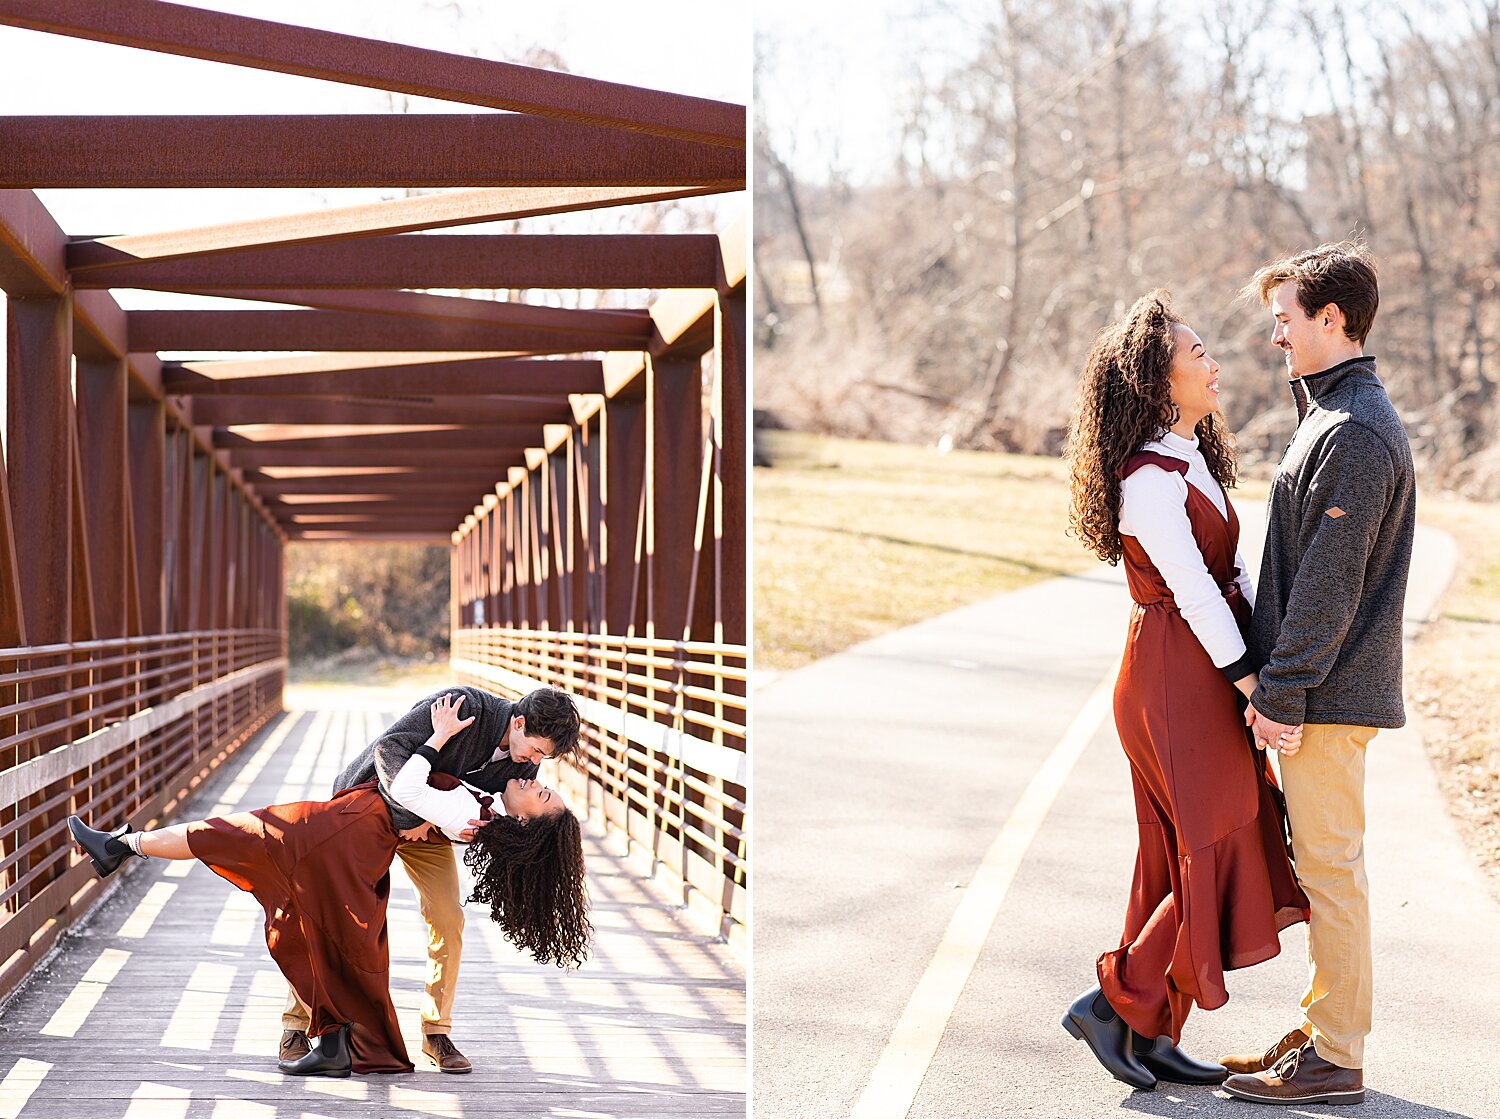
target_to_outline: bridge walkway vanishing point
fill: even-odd
[[[283,1077],[274,1064],[286,987],[265,946],[257,903],[196,862],[130,861],[129,871],[8,1004],[0,1024],[0,1115],[8,1119],[273,1119],[277,1117],[547,1115],[578,1117],[744,1116],[745,1001],[743,968],[725,944],[689,926],[682,911],[642,878],[616,841],[585,825],[595,938],[592,958],[576,973],[540,965],[508,944],[482,908],[470,907],[454,1019],[454,1040],[476,1065],[469,1076],[441,1075],[421,1054],[419,1007],[425,970],[425,935],[413,890],[396,862],[389,911],[393,997],[416,1073],[335,1079]],[[325,795],[341,767],[399,713],[393,696],[378,700],[290,710],[267,724],[182,811],[185,819]]]
[[[1110,692],[1130,610],[1122,574],[1102,566],[1088,575],[1048,581],[890,633],[757,687],[755,693],[757,826],[753,1106],[757,1119],[954,1119],[1083,1119],[1132,1113],[1186,1119],[1268,1119],[1271,1111],[1205,1088],[1168,1085],[1140,1094],[1111,1079],[1058,1024],[1067,1002],[1092,983],[1096,954],[1118,944],[1137,841],[1128,770],[1110,715]],[[1488,1040],[1500,1036],[1499,906],[1450,820],[1423,746],[1421,718],[1408,702],[1408,727],[1379,733],[1368,750],[1366,859],[1375,935],[1375,1020],[1366,1055],[1367,1102],[1360,1108],[1307,1107],[1295,1114],[1487,1119],[1500,1114],[1500,1080]],[[1188,1051],[1208,1057],[1267,1046],[1295,1026],[1306,973],[1303,931],[1295,926],[1282,934],[1282,953],[1266,964],[1228,974],[1229,1004],[1190,1016],[1183,1039]],[[1419,527],[1407,608],[1409,634],[1428,617],[1452,570],[1452,540]],[[1245,531],[1243,554],[1258,569],[1263,510],[1237,503]]]

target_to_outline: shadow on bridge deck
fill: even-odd
[[[0,1022],[0,1118],[189,1119],[415,1115],[744,1116],[745,988],[743,972],[724,947],[689,928],[585,823],[596,939],[593,957],[576,974],[538,965],[510,946],[481,910],[470,911],[454,1018],[454,1039],[476,1065],[469,1077],[442,1076],[420,1054],[420,1006],[426,942],[414,891],[396,862],[389,910],[393,997],[417,1071],[406,1075],[299,1080],[277,1072],[275,1058],[285,987],[264,946],[258,905],[196,862],[134,862],[93,916],[70,933],[42,970],[6,1006]],[[179,816],[182,820],[325,795],[343,765],[398,714],[323,696],[273,720]]]

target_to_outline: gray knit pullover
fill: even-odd
[[[1375,372],[1375,358],[1365,355],[1291,383],[1300,422],[1276,472],[1269,502],[1265,550],[1252,621],[1252,642],[1261,671],[1252,701],[1259,712],[1283,724],[1344,724],[1382,728],[1401,727],[1405,721],[1402,693],[1402,615],[1415,526],[1415,478],[1407,434]]]
[[[474,722],[450,738],[441,750],[432,770],[448,773],[473,786],[497,794],[511,778],[535,778],[539,769],[536,763],[520,763],[507,758],[491,762],[491,758],[507,728],[515,707],[512,702],[473,687],[453,686],[423,698],[355,758],[335,781],[333,793],[378,778],[380,793],[386,803],[396,829],[412,829],[422,822],[421,818],[392,799],[388,785],[416,749],[433,734],[430,706],[446,692],[465,697],[458,711],[460,719],[474,717]]]

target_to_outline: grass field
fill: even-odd
[[[775,466],[754,471],[754,622],[756,671],[790,670],[881,633],[1055,575],[1086,570],[1096,561],[1065,532],[1067,500],[1064,464],[1054,459],[964,452],[772,432],[768,444]],[[1427,746],[1455,817],[1500,897],[1500,646],[1500,507],[1423,494],[1420,519],[1455,536],[1462,559],[1436,619],[1418,640],[1406,672],[1409,693],[1427,720]],[[1264,501],[1267,485],[1250,479],[1234,495]]]
[[[1062,463],[1042,458],[963,452],[942,453],[930,448],[771,432],[766,441],[776,465],[754,471],[755,656],[758,670],[795,668],[876,635],[1041,579],[1086,569],[1094,562],[1079,544],[1065,535],[1067,503]]]
[[[1500,898],[1500,543],[1500,506],[1433,496],[1419,500],[1419,520],[1452,534],[1461,553],[1454,579],[1440,604],[1439,614],[1417,641],[1407,673],[1408,689],[1427,721],[1426,745],[1457,822],[1487,874],[1493,891]]]

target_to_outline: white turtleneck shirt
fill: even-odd
[[[1231,666],[1245,654],[1247,648],[1219,585],[1210,574],[1193,534],[1186,508],[1189,484],[1209,499],[1222,517],[1228,514],[1225,494],[1208,470],[1196,437],[1187,440],[1169,431],[1140,448],[1187,462],[1187,476],[1155,465],[1142,466],[1122,482],[1119,533],[1136,539],[1163,577],[1185,621],[1217,667]],[[1241,553],[1235,552],[1236,580],[1247,602],[1253,605],[1254,590]]]

